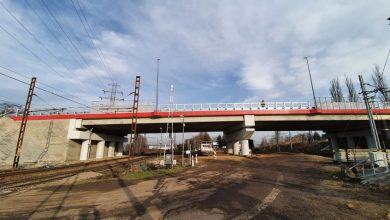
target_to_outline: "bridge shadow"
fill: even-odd
[[[67,178],[64,183],[61,184],[54,188],[54,189],[45,199],[41,201],[35,209],[27,215],[27,219],[29,219],[43,207],[56,193],[63,192],[61,189],[68,185],[68,187],[65,191],[64,195],[60,201],[59,205],[56,207],[53,216],[50,218],[56,218],[56,217],[63,207],[63,205],[65,201],[68,197],[70,192],[73,188],[77,181],[80,173],[82,173],[85,169],[86,164],[85,166],[84,164],[84,168],[75,175],[73,176],[67,177]],[[69,180],[73,177],[74,178],[71,184],[69,186],[68,184]]]
[[[29,219],[42,207],[43,207],[44,204],[49,201],[50,198],[59,191],[62,187],[66,185],[69,180],[69,178],[67,178],[67,180],[62,184],[61,184],[54,188],[54,189],[45,199],[41,201],[35,209],[27,215],[27,219]]]
[[[129,202],[130,207],[134,209],[135,212],[130,211],[130,216],[128,215],[130,219],[134,219],[138,217],[146,214],[145,218],[149,219],[153,219],[148,214],[146,210],[146,208],[128,188],[130,184],[126,183],[113,169],[111,165],[110,164],[108,165],[112,175],[117,181],[120,187],[123,191],[127,198]]]

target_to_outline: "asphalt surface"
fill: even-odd
[[[232,156],[220,156],[215,160],[210,157],[201,157],[197,168],[190,168],[175,174],[135,181],[116,178],[93,180],[86,181],[82,174],[64,179],[55,183],[8,194],[0,194],[0,219],[46,219],[50,218],[59,219],[122,219],[388,219],[390,211],[390,189],[382,189],[372,188],[342,181],[334,177],[337,172],[337,165],[333,164],[330,158],[301,154],[289,154],[275,154],[259,155],[252,159]]]

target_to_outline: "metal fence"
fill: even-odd
[[[258,102],[256,103],[214,103],[192,104],[162,104],[158,106],[158,111],[162,112],[166,112],[170,111],[175,112],[184,111],[182,112],[199,111],[224,111],[247,110],[302,110],[315,109],[315,105],[311,102]],[[29,115],[47,115],[78,114],[101,113],[109,113],[116,114],[114,113],[132,112],[132,105],[128,103],[122,103],[113,105],[101,102],[93,102],[90,108],[62,108],[61,110],[53,111],[34,109],[33,108]],[[346,100],[342,102],[335,102],[330,98],[321,98],[323,97],[317,99],[317,109],[338,109],[342,110],[351,109],[366,109],[365,105],[363,101],[355,102],[350,102]],[[151,112],[155,111],[155,105],[152,103],[141,103],[139,106],[139,112]],[[371,103],[374,109],[390,109],[390,102],[380,102],[376,101]],[[22,111],[19,110],[16,115]]]

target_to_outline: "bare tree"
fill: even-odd
[[[331,97],[333,102],[342,102],[343,98],[343,95],[339,80],[338,78],[331,80],[331,85],[329,89]]]
[[[263,147],[269,146],[269,143],[266,137],[263,137],[261,140],[260,146]]]
[[[274,137],[276,142],[278,152],[280,152],[280,148],[279,144],[280,138],[280,131],[275,131]]]
[[[372,80],[374,85],[378,90],[380,94],[380,96],[379,97],[382,102],[390,102],[390,96],[389,87],[387,83],[386,82],[383,72],[380,71],[380,67],[377,65],[375,65],[372,76]]]
[[[139,154],[143,153],[145,148],[147,148],[148,145],[146,136],[144,135],[138,135],[134,143],[134,150],[135,154]]]
[[[351,102],[357,102],[358,100],[358,96],[355,88],[351,78],[350,78],[346,76],[345,77],[345,82],[348,92],[348,100]]]

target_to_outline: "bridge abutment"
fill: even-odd
[[[371,130],[359,130],[355,131],[349,131],[329,132],[325,132],[329,140],[330,147],[332,147],[333,153],[333,157],[334,161],[343,162],[353,162],[362,160],[367,158],[370,151],[377,151],[377,148],[371,134]],[[380,135],[381,140],[386,137],[384,133]]]

